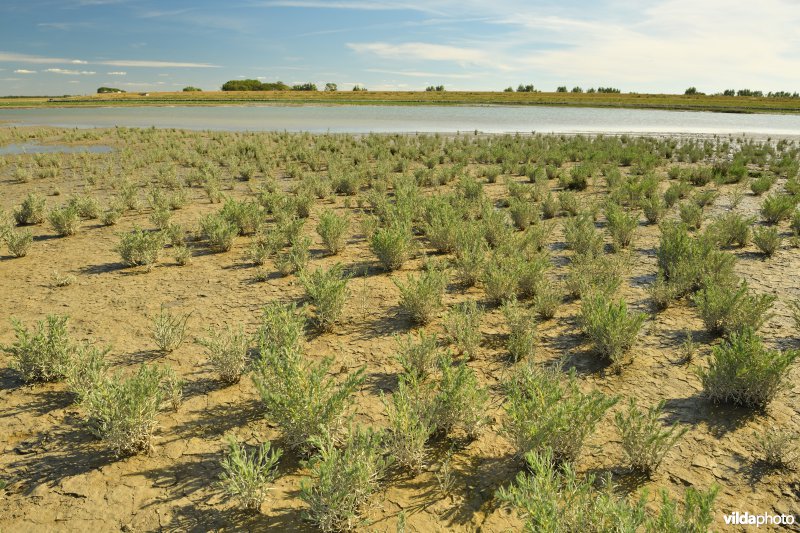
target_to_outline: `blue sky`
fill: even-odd
[[[450,90],[496,90],[529,82],[546,91],[560,86],[612,86],[636,92],[681,92],[691,84],[707,92],[746,87],[766,90],[800,90],[800,4],[798,0],[659,0],[655,1],[611,0],[576,1],[504,0],[235,0],[228,1],[74,0],[3,0],[0,4],[0,94],[86,94],[104,85],[135,91],[179,90],[188,84],[215,91],[228,79],[257,78],[266,81],[337,83],[342,90],[359,83],[372,90],[418,90],[432,84],[443,84]]]

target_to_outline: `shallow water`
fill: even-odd
[[[489,106],[307,106],[132,107],[31,109],[14,109],[0,110],[0,122],[8,121],[3,125],[44,125],[77,128],[125,126],[138,127],[181,128],[202,130],[271,131],[353,133],[470,132],[476,130],[485,133],[520,132],[565,133],[739,134],[789,136],[800,135],[800,115],[738,114],[703,112],[625,109]]]
[[[55,145],[44,145],[36,143],[23,143],[21,144],[11,144],[0,147],[0,155],[38,154],[39,153],[77,153],[81,152],[98,153],[107,153],[113,151],[112,147],[100,145],[85,146]]]

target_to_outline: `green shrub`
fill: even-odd
[[[221,463],[222,471],[220,484],[227,495],[237,498],[243,508],[250,510],[258,510],[271,489],[271,485],[277,476],[277,466],[283,450],[271,447],[271,443],[267,441],[249,452],[245,446],[238,443],[232,435],[228,437],[228,453]]]
[[[320,453],[310,461],[311,479],[301,481],[300,498],[308,505],[304,516],[324,532],[352,531],[366,524],[361,515],[364,508],[377,488],[389,465],[389,461],[384,457],[381,442],[384,435],[372,430],[358,428],[350,434],[342,445],[338,447],[332,439],[318,439],[317,444]]]
[[[471,287],[477,284],[486,263],[486,259],[488,249],[484,239],[479,235],[477,231],[472,231],[467,230],[461,232],[456,242],[455,255],[453,262],[456,272],[457,279],[466,287]]]
[[[780,351],[767,349],[752,328],[747,328],[733,334],[720,345],[714,347],[708,368],[699,371],[705,395],[715,403],[726,403],[755,408],[765,408],[781,390],[788,386],[788,369],[800,353],[796,351]]]
[[[615,423],[621,438],[621,444],[626,456],[627,462],[633,470],[649,476],[657,469],[666,454],[689,429],[673,426],[667,429],[662,428],[660,420],[663,411],[664,401],[644,411],[640,410],[633,399],[630,399],[627,411],[615,413]]]
[[[162,305],[159,313],[152,318],[151,332],[151,336],[162,353],[169,353],[181,346],[184,341],[186,333],[186,325],[191,314],[179,315],[181,314],[173,315]]]
[[[77,347],[66,373],[66,380],[68,388],[76,396],[77,404],[82,404],[107,377],[108,365],[106,357],[110,350],[110,346],[102,349],[86,344]]]
[[[434,267],[427,269],[417,276],[408,275],[405,283],[392,279],[400,292],[400,308],[409,315],[412,321],[417,324],[426,324],[431,321],[434,315],[442,306],[442,296],[448,280],[447,272]]]
[[[702,224],[704,216],[702,207],[693,202],[688,201],[680,204],[679,207],[679,215],[681,220],[688,228],[699,229]]]
[[[33,241],[32,233],[28,230],[24,230],[18,231],[10,230],[3,236],[9,251],[14,257],[22,257],[26,256]]]
[[[667,209],[673,207],[679,199],[685,198],[691,188],[689,184],[681,181],[671,184],[664,193],[664,203]]]
[[[558,308],[563,302],[563,288],[559,285],[551,280],[541,284],[534,297],[534,308],[536,312],[542,319],[547,320],[554,317]]]
[[[645,520],[645,497],[641,498],[632,504],[614,492],[610,479],[606,479],[602,490],[595,489],[596,479],[592,474],[583,479],[578,476],[573,466],[568,464],[557,466],[550,451],[546,450],[538,453],[532,452],[525,455],[527,466],[525,471],[518,473],[514,483],[507,488],[502,486],[496,494],[498,500],[506,506],[514,509],[524,522],[525,532],[567,533],[581,531],[591,532],[622,531],[629,532],[638,531]]]
[[[771,175],[763,175],[753,180],[750,184],[750,188],[755,196],[760,196],[764,193],[768,191],[774,185],[776,181],[776,177]]]
[[[291,350],[299,350],[303,345],[305,338],[305,318],[302,308],[298,308],[295,304],[286,304],[276,301],[271,301],[264,306],[262,313],[261,323],[257,333],[258,346],[266,346],[278,350],[285,348]]]
[[[570,263],[565,283],[568,294],[573,297],[582,298],[589,294],[596,293],[608,295],[614,294],[620,286],[625,269],[625,262],[616,256],[599,255],[601,256],[575,256]]]
[[[306,453],[316,447],[319,439],[337,434],[345,417],[345,412],[353,401],[352,395],[364,380],[364,368],[351,373],[340,383],[327,374],[334,360],[328,357],[315,364],[305,359],[297,348],[275,347],[261,343],[260,348],[260,357],[255,365],[253,381],[264,403],[267,416],[279,429],[288,447]]]
[[[560,208],[560,204],[557,197],[553,196],[549,191],[548,193],[543,199],[540,206],[542,213],[542,217],[545,219],[550,219],[554,217],[558,214]]]
[[[564,223],[564,231],[567,247],[572,250],[578,255],[587,256],[593,256],[600,255],[603,250],[603,235],[596,230],[593,218],[587,214],[581,214],[567,219]]]
[[[385,270],[391,271],[399,269],[410,257],[412,250],[412,236],[408,228],[398,224],[383,228],[379,228],[372,237],[371,242],[371,249],[378,259],[380,263]]]
[[[397,361],[403,369],[403,371],[410,381],[424,382],[436,366],[439,358],[438,339],[435,334],[427,335],[424,330],[420,330],[417,340],[410,333],[408,336],[397,339],[398,349],[396,357]]]
[[[235,227],[238,235],[249,235],[255,233],[263,221],[263,216],[260,205],[256,201],[240,202],[228,198],[217,216],[223,220],[228,222],[228,224]],[[221,229],[214,229],[212,233],[216,231],[215,236]]]
[[[276,266],[281,274],[285,276],[295,273],[304,271],[310,260],[310,253],[311,239],[306,236],[294,236],[291,241],[288,248],[280,252],[275,261]]]
[[[717,199],[719,195],[718,191],[714,189],[706,189],[704,190],[698,191],[693,195],[692,200],[695,204],[701,208],[711,205]]]
[[[344,248],[346,233],[349,227],[349,220],[345,215],[341,216],[330,210],[326,210],[321,215],[316,230],[322,239],[323,243],[328,251],[333,255],[337,254]]]
[[[780,429],[774,426],[772,426],[764,430],[754,433],[755,443],[755,456],[757,460],[769,467],[788,470],[793,468],[800,459],[800,434],[785,430]]]
[[[691,487],[687,488],[681,513],[679,512],[677,504],[671,499],[666,491],[661,491],[661,508],[657,515],[648,517],[646,524],[646,533],[707,533],[714,519],[713,504],[719,490],[719,486],[715,485],[707,491],[699,491]]]
[[[103,212],[100,216],[101,223],[105,226],[109,226],[116,225],[120,218],[122,214],[121,210],[115,207],[111,207]]]
[[[66,206],[51,210],[48,215],[48,220],[53,228],[59,236],[70,236],[75,234],[78,230],[80,220],[77,209],[72,206]]]
[[[216,214],[209,214],[202,218],[200,224],[201,232],[207,241],[211,251],[217,253],[229,251],[233,245],[234,239],[239,233],[239,229],[236,225],[220,215]]]
[[[499,303],[516,297],[518,291],[522,267],[522,260],[519,256],[506,254],[500,250],[496,250],[485,264],[483,275],[483,283],[488,300]]]
[[[119,455],[143,452],[150,449],[152,437],[157,425],[157,414],[169,398],[169,384],[174,381],[174,374],[170,369],[143,364],[135,374],[127,378],[116,375],[100,380],[80,404],[87,412],[90,428],[95,435],[108,442],[109,446]]]
[[[482,337],[480,330],[480,323],[482,318],[483,312],[482,308],[473,300],[468,301],[458,304],[447,313],[443,325],[449,341],[456,346],[460,353],[470,360],[474,359],[477,353]]]
[[[121,236],[120,241],[116,249],[125,264],[129,266],[145,266],[149,268],[157,261],[160,253],[164,246],[164,236],[162,232],[157,232],[145,231],[135,226],[132,231]]]
[[[662,219],[666,209],[666,207],[661,199],[657,196],[651,196],[640,201],[640,206],[644,214],[648,224],[656,224]]]
[[[792,196],[778,194],[774,194],[765,198],[761,205],[760,212],[765,221],[769,224],[775,224],[783,220],[790,218],[797,203],[796,199]]]
[[[206,349],[208,361],[223,382],[228,383],[237,383],[247,369],[249,361],[248,354],[251,340],[249,336],[245,334],[241,325],[236,331],[229,326],[223,331],[217,331],[209,330],[207,338],[196,341]]]
[[[13,326],[16,338],[14,344],[2,346],[2,350],[11,356],[11,367],[20,372],[25,383],[38,382],[53,382],[62,380],[67,374],[77,349],[76,344],[70,340],[66,327],[68,316],[48,315],[45,320],[38,321],[32,332],[20,322],[12,319]]]
[[[536,321],[530,312],[522,307],[519,303],[514,300],[504,302],[502,311],[509,329],[509,335],[506,343],[506,347],[512,360],[515,362],[525,359],[531,358],[535,352],[538,340]]]
[[[751,235],[751,231],[750,227],[755,221],[754,217],[746,217],[734,212],[729,212],[716,219],[709,229],[710,233],[719,245],[724,246],[730,246],[735,245],[739,247],[744,247],[749,243]]]
[[[433,197],[427,202],[424,213],[424,221],[422,225],[423,231],[430,242],[433,248],[442,253],[450,253],[456,248],[459,232],[462,226],[462,222],[461,217],[454,206],[445,197]]]
[[[344,275],[342,264],[336,264],[327,270],[317,269],[311,273],[302,272],[300,276],[301,282],[305,289],[307,297],[314,306],[314,322],[321,331],[331,331],[341,318],[348,293],[347,286],[350,277]]]
[[[638,217],[632,214],[627,214],[619,205],[611,203],[606,210],[607,228],[612,238],[612,248],[616,251],[626,248],[631,244],[635,231],[638,227]]]
[[[729,334],[739,332],[747,328],[758,330],[770,316],[769,311],[777,297],[766,294],[751,294],[745,281],[740,286],[714,283],[708,284],[694,295],[693,300],[708,332]]]
[[[558,198],[560,210],[570,216],[577,216],[581,210],[581,205],[577,196],[573,191],[560,191],[558,194]]]
[[[172,248],[172,256],[178,266],[184,266],[190,263],[192,255],[191,250],[185,245],[177,245]]]
[[[581,391],[574,369],[564,376],[559,369],[538,369],[530,363],[518,369],[506,386],[507,401],[505,406],[506,418],[503,428],[515,449],[518,456],[522,457],[532,451],[542,452],[552,450],[554,460],[561,463],[570,463],[577,459],[586,439],[594,430],[608,409],[617,402],[617,398],[611,398],[596,390],[586,393]]]
[[[524,230],[534,222],[538,217],[538,210],[535,205],[526,199],[511,198],[509,204],[509,213],[515,227],[520,230]]]
[[[753,231],[753,242],[764,255],[770,257],[776,253],[780,248],[782,238],[777,228],[773,226],[766,226],[768,227],[758,226]]]
[[[489,397],[486,389],[479,387],[475,373],[464,363],[453,364],[452,358],[448,355],[440,357],[439,366],[441,377],[436,388],[436,394],[433,401],[433,422],[437,433],[450,436],[457,430],[471,439],[476,438],[487,421],[486,410]]]
[[[38,194],[30,193],[23,201],[19,208],[14,211],[13,215],[15,220],[18,225],[28,225],[39,224],[43,222],[45,218],[45,208],[46,202],[45,198]]]
[[[401,378],[397,389],[393,394],[390,403],[383,399],[388,415],[388,430],[386,436],[386,448],[399,466],[417,474],[423,470],[427,456],[426,444],[435,430],[432,418],[432,402],[426,388],[413,378],[405,379]]]
[[[593,344],[597,353],[611,361],[615,365],[620,364],[633,345],[646,317],[643,313],[629,313],[624,300],[612,301],[606,296],[599,294],[586,296],[582,301],[580,319],[581,327]]]

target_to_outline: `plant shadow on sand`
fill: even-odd
[[[721,404],[714,404],[705,397],[701,391],[692,396],[684,398],[675,398],[666,400],[664,407],[665,423],[669,425],[680,423],[691,425],[705,425],[713,437],[720,438],[730,432],[734,431],[756,418],[760,413],[747,408]]]

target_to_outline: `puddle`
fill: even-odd
[[[44,145],[36,143],[23,143],[21,144],[10,144],[0,148],[0,155],[40,154],[41,153],[78,153],[82,152],[95,153],[108,153],[114,150],[112,147],[103,145],[79,146],[59,145]]]

